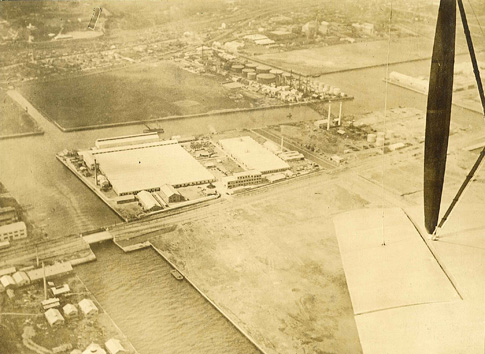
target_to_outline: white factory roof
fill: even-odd
[[[73,270],[72,266],[69,262],[66,262],[62,263],[57,263],[53,265],[49,266],[45,266],[45,274],[46,278],[59,275],[70,272]],[[38,268],[27,272],[28,275],[32,282],[33,281],[43,279],[44,273],[43,269],[42,268]]]
[[[1,226],[0,227],[0,234],[21,230],[26,230],[26,225],[22,220],[21,222],[17,222]]]
[[[249,136],[240,137],[220,140],[219,143],[223,148],[225,150],[248,169],[261,171],[262,174],[267,173],[281,171],[289,169],[289,165]]]
[[[269,38],[265,35],[259,34],[250,34],[252,35],[247,35],[243,37],[245,39],[254,41],[259,40],[267,39]]]
[[[263,143],[263,145],[264,147],[274,153],[280,152],[281,150],[281,149],[280,145],[270,140],[268,140]]]
[[[214,180],[214,176],[208,171],[183,148],[177,144],[149,146],[141,148],[119,151],[108,152],[96,155],[100,168],[107,177],[117,194],[131,193],[145,190],[158,189],[161,184],[168,184],[176,186],[186,184],[195,184]]]

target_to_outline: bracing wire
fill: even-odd
[[[392,0],[390,6],[389,20],[388,27],[388,40],[387,57],[385,79],[385,86],[384,109],[384,134],[386,134],[387,128],[387,122],[388,100],[389,72],[390,56],[391,38],[392,16]],[[381,166],[382,168],[381,191],[382,192],[381,199],[382,223],[382,245],[385,246],[386,244],[384,225],[384,182],[385,170],[384,172],[385,161],[384,154],[385,144],[383,144],[382,149],[382,162]]]
[[[471,0],[467,0],[467,2],[472,11],[473,14],[480,29],[480,31],[482,35],[481,39],[483,43],[485,37],[484,32],[478,17],[475,11],[473,6],[470,1]]]

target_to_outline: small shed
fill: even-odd
[[[64,324],[64,319],[59,310],[55,309],[56,308],[51,308],[45,312],[45,316],[48,322],[51,327],[58,327]]]
[[[23,286],[31,284],[30,283],[30,279],[25,272],[21,271],[17,271],[19,272],[14,273],[12,277],[13,279],[19,287]]]
[[[142,191],[137,194],[137,198],[140,204],[145,211],[151,211],[160,210],[161,208],[160,204],[159,204],[149,191]]]
[[[86,299],[81,300],[78,305],[82,312],[85,317],[90,318],[91,318],[97,315],[99,311],[98,310],[98,309],[92,300],[86,298]]]
[[[160,192],[159,193],[161,197],[167,204],[170,203],[178,202],[183,201],[183,196],[171,185],[167,184],[163,184],[160,188]]]
[[[16,286],[16,282],[14,280],[12,276],[8,275],[3,275],[5,276],[0,277],[0,285],[2,285],[4,289],[14,288]]]
[[[337,155],[332,155],[330,159],[331,159],[331,161],[338,163],[336,164],[341,164],[344,160],[345,159]]]
[[[82,353],[83,354],[106,354],[106,352],[99,344],[95,343],[91,343]]]
[[[72,304],[68,303],[63,307],[63,311],[64,315],[67,319],[73,319],[78,317],[78,310],[76,306]]]
[[[126,349],[124,348],[119,340],[115,338],[110,338],[105,344],[105,346],[109,354],[127,353]]]
[[[273,183],[284,180],[286,179],[286,175],[283,173],[277,173],[275,174],[267,175],[266,178],[268,181],[268,182]]]

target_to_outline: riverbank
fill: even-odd
[[[342,352],[357,353],[361,351],[336,241],[330,216],[341,211],[363,206],[366,202],[357,195],[339,187],[335,182],[335,177],[316,174],[293,182],[275,185],[270,188],[234,196],[230,202],[213,204],[201,209],[156,221],[165,227],[154,227],[143,242],[132,239],[133,247],[124,248],[129,251],[152,246],[172,267],[176,269],[221,313],[265,353]]]

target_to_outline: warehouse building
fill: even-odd
[[[147,212],[154,211],[162,209],[161,206],[152,195],[150,192],[144,191],[140,191],[136,196],[138,200],[140,205],[143,209],[143,210]]]
[[[141,191],[159,191],[161,185],[168,184],[176,188],[186,186],[208,183],[215,181],[215,177],[207,170],[175,140],[107,149],[93,150],[89,152],[96,160],[100,170],[110,182],[113,189],[119,196],[132,194],[136,194]]]
[[[419,92],[423,93],[427,93],[429,84],[429,82],[427,79],[420,77],[414,77],[397,72],[392,71],[389,75],[389,80],[393,83],[402,85],[408,88],[417,90]]]
[[[0,227],[0,242],[3,241],[8,241],[26,238],[27,237],[27,233],[26,224],[23,222],[16,222],[14,223],[1,226]]]
[[[259,171],[263,174],[285,171],[291,167],[289,165],[277,156],[250,137],[245,135],[244,137],[240,137],[227,139],[223,139],[219,141],[220,146],[233,158],[246,169]]]
[[[165,184],[160,187],[160,191],[159,194],[163,201],[168,204],[171,203],[180,202],[184,200],[184,198],[173,186],[166,184]]]
[[[39,268],[28,271],[27,274],[32,282],[44,279],[44,273],[47,280],[59,276],[64,275],[69,273],[73,270],[72,266],[68,261],[63,263],[57,263],[53,265],[47,266],[43,268]]]
[[[304,155],[297,151],[285,151],[287,152],[283,152],[278,155],[282,160],[287,161],[293,161],[304,160]]]
[[[30,284],[30,279],[25,272],[21,271],[15,272],[12,276],[13,279],[19,288],[20,287],[25,286]]]

